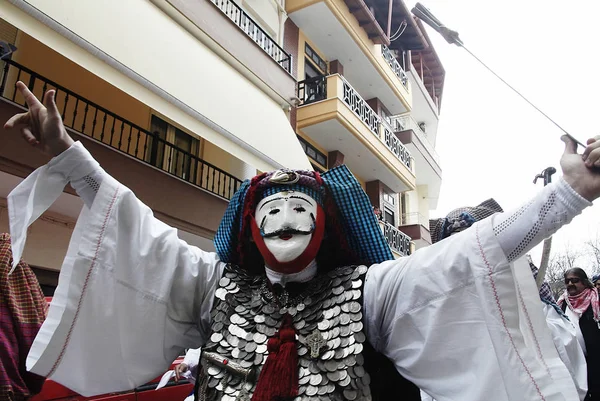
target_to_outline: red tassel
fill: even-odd
[[[283,319],[280,329],[267,343],[269,354],[260,374],[257,385],[252,397],[252,401],[276,401],[282,399],[295,398],[298,394],[298,358],[296,344],[296,333],[292,323],[292,317],[287,313]]]

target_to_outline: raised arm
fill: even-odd
[[[163,372],[184,348],[196,348],[206,341],[210,323],[210,311],[216,287],[224,267],[216,255],[189,245],[177,237],[177,230],[156,219],[151,210],[128,189],[102,170],[82,144],[71,139],[62,125],[51,91],[45,94],[43,104],[20,82],[18,86],[29,106],[29,112],[14,116],[5,124],[5,128],[19,128],[26,142],[54,156],[48,164],[39,168],[22,182],[9,196],[10,225],[22,249],[28,226],[47,209],[63,190],[66,183],[71,182],[86,204],[76,224],[61,271],[58,286],[46,320],[27,357],[27,368],[40,375],[48,377],[86,396],[130,389],[149,381]]]

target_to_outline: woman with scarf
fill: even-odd
[[[586,356],[588,372],[588,392],[586,400],[590,400],[600,398],[600,310],[598,290],[594,286],[589,279],[585,271],[580,268],[574,268],[564,272],[564,277],[566,289],[559,299],[558,303],[571,321],[580,323],[576,325],[578,340],[584,351]]]

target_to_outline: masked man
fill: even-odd
[[[133,193],[103,171],[81,144],[72,141],[61,122],[51,91],[45,94],[43,105],[20,82],[18,86],[31,109],[8,120],[5,128],[20,128],[25,139],[56,157],[37,170],[8,196],[16,252],[22,252],[27,226],[46,210],[69,181],[86,204],[75,228],[49,315],[28,357],[28,368],[87,395],[132,388],[157,376],[185,348],[204,348],[198,394],[201,399],[228,400],[239,399],[266,400],[299,399],[368,400],[377,390],[375,366],[368,366],[367,351],[371,348],[386,356],[402,375],[439,401],[577,400],[577,390],[565,366],[548,359],[553,368],[550,372],[527,345],[520,330],[515,276],[509,264],[572,219],[600,195],[600,175],[591,168],[600,158],[600,141],[591,139],[582,159],[569,139],[561,163],[565,175],[515,212],[497,214],[448,239],[405,258],[393,260],[364,191],[345,167],[334,169],[322,176],[315,172],[281,171],[264,174],[244,183],[232,199],[215,238],[216,253],[205,252],[177,238],[177,231],[154,218],[150,210]]]

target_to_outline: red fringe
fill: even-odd
[[[292,317],[287,313],[283,319],[282,324],[278,332],[267,343],[269,354],[263,367],[255,390],[252,397],[252,401],[276,401],[282,399],[295,398],[298,394],[298,358],[296,344],[296,333],[292,323]]]

